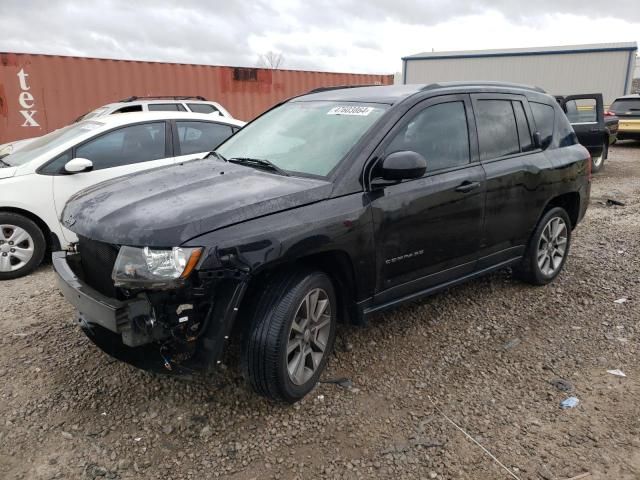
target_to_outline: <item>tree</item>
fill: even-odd
[[[261,67],[271,69],[277,69],[282,67],[284,63],[284,57],[282,53],[271,51],[269,51],[264,54],[259,55],[258,64]]]

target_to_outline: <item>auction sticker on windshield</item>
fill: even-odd
[[[368,116],[372,111],[377,110],[373,107],[355,106],[336,106],[327,112],[327,115],[345,115],[364,116]]]

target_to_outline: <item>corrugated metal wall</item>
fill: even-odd
[[[339,85],[368,84],[393,84],[393,75],[375,75],[283,70],[255,69],[255,80],[234,80],[234,67],[176,64],[28,54],[0,53],[0,143],[41,135],[72,122],[77,117],[100,106],[129,96],[164,95],[200,95],[220,103],[236,118],[248,121],[280,101],[318,87]]]
[[[584,93],[603,93],[605,104],[610,104],[616,97],[625,94],[625,84],[630,87],[631,81],[628,77],[630,52],[624,51],[509,56],[417,59],[406,59],[405,83],[429,83],[445,81],[473,81],[477,80],[506,81],[540,86],[550,93],[560,95]]]

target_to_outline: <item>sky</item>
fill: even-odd
[[[365,73],[393,73],[401,70],[401,57],[419,52],[566,45],[589,43],[640,41],[640,0],[617,0],[608,3],[602,0],[467,0],[185,0],[175,1],[143,0],[95,0],[91,1],[33,0],[0,0],[0,52],[21,52],[218,65],[257,66],[261,54],[272,51],[283,55],[282,68]]]

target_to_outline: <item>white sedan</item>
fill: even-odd
[[[114,115],[78,122],[35,139],[19,151],[0,158],[0,280],[15,278],[28,274],[41,263],[47,251],[66,248],[78,238],[60,224],[59,217],[66,202],[76,192],[103,181],[131,173],[200,158],[216,147],[243,126],[244,122],[228,118],[203,114],[165,111]]]

